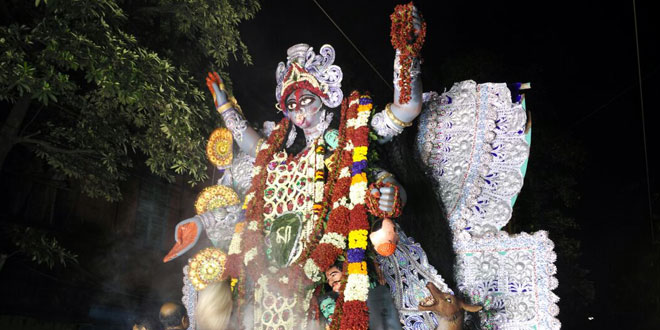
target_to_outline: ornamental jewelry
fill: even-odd
[[[392,123],[389,119],[385,114],[384,111],[380,111],[373,116],[371,123],[372,127],[378,135],[386,139],[389,139],[393,137],[402,133],[402,128],[398,127]]]
[[[305,134],[306,145],[310,145],[320,136],[326,131],[330,124],[333,118],[334,114],[330,112],[327,113],[324,109],[321,116],[318,124],[312,128],[308,130],[303,130]]]
[[[233,152],[232,148],[233,140],[231,133],[227,128],[217,128],[212,133],[208,140],[206,151],[207,158],[217,169],[224,169],[230,166],[233,158]]]
[[[197,291],[203,290],[208,285],[222,280],[225,276],[224,274],[226,261],[226,254],[219,249],[211,248],[207,248],[197,253],[193,258],[189,260],[188,268],[188,276],[192,284]]]
[[[233,104],[231,102],[227,102],[222,105],[218,107],[217,108],[218,113],[222,114],[223,113],[229,109],[233,108]]]
[[[333,47],[327,44],[320,47],[318,55],[314,52],[313,48],[306,44],[301,43],[290,47],[287,51],[287,62],[280,62],[276,70],[276,79],[277,83],[276,92],[276,102],[281,103],[284,92],[292,86],[303,83],[321,92],[324,96],[319,95],[326,106],[332,108],[339,106],[343,98],[343,93],[341,89],[341,82],[343,78],[343,74],[340,67],[333,64],[335,59],[335,51]]]
[[[393,174],[386,171],[382,171],[376,175],[377,178],[375,183],[378,184],[389,178],[393,177]]]
[[[397,118],[396,117],[392,111],[391,108],[392,103],[388,103],[385,108],[385,112],[388,118],[395,124],[403,128],[412,126],[412,121],[410,122],[404,122]]]
[[[247,122],[235,109],[231,108],[230,110],[227,110],[221,113],[224,122],[226,127],[232,132],[232,135],[236,141],[241,142],[243,138],[243,133],[247,128]],[[225,104],[230,104],[230,107],[232,107],[230,102]]]

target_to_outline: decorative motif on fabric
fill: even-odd
[[[447,285],[442,277],[428,261],[426,254],[419,244],[415,242],[413,238],[407,236],[397,225],[397,231],[399,235],[399,241],[395,253],[389,257],[377,256],[377,260],[388,284],[403,327],[407,329],[424,330],[434,330],[438,324],[436,316],[431,312],[422,312],[418,311],[419,302],[431,294],[426,287],[427,282],[432,282],[437,288],[444,292],[454,293]]]
[[[231,186],[242,201],[250,187],[255,158],[243,152],[239,152],[234,157],[231,167],[226,169],[224,174],[218,181],[218,185],[224,185]]]
[[[218,208],[212,211],[199,215],[205,229],[207,236],[217,248],[227,251],[233,235],[236,223],[244,220],[244,211],[243,211],[240,203],[230,206]]]
[[[285,151],[280,152],[275,154],[272,160],[268,163],[266,171],[266,188],[264,192],[264,229],[266,236],[266,254],[270,256],[272,243],[268,238],[273,222],[284,214],[293,213],[299,214],[302,221],[299,233],[292,233],[297,241],[291,252],[288,265],[297,260],[304,249],[310,235],[313,231],[318,220],[314,220],[314,203],[316,199],[323,200],[323,185],[316,185],[314,180],[317,163],[323,164],[323,155],[316,154],[313,147],[305,150],[300,154],[300,158],[290,159]]]
[[[288,292],[275,292],[271,291],[266,276],[262,276],[258,282],[255,292],[255,299],[257,303],[254,310],[255,329],[271,330],[290,329],[304,329],[307,322],[305,317],[301,315],[301,311],[302,297],[296,294],[301,290],[292,290]]]
[[[560,311],[557,305],[559,298],[552,292],[559,284],[554,276],[556,272],[554,245],[544,230],[531,234],[523,233],[511,236],[503,231],[489,237],[472,238],[456,243],[457,263],[457,275],[458,289],[474,303],[483,305],[484,309],[480,313],[482,328],[507,329],[560,329],[560,323],[556,317]]]
[[[529,154],[529,145],[525,139],[526,114],[521,104],[511,102],[510,92],[505,84],[477,84],[473,81],[464,81],[456,84],[448,91],[439,96],[436,92],[423,94],[424,103],[416,145],[420,159],[429,169],[429,174],[437,183],[436,191],[446,207],[448,219],[456,241],[500,230],[510,219],[512,211],[512,201],[522,188],[523,180],[521,168]]]
[[[248,126],[247,122],[235,109],[231,109],[226,111],[221,114],[226,127],[231,131],[233,137],[236,141],[241,142],[243,138],[243,134]]]
[[[298,44],[289,48],[287,52],[287,63],[280,62],[276,70],[276,78],[277,84],[275,96],[278,103],[280,102],[284,88],[284,78],[291,69],[294,63],[300,65],[305,71],[313,76],[317,81],[320,86],[322,91],[328,97],[322,98],[323,103],[330,108],[339,106],[343,98],[343,93],[341,89],[341,82],[343,78],[343,74],[341,69],[338,65],[333,65],[335,58],[335,49],[330,45],[326,44],[321,47],[318,54],[315,54],[313,48],[306,44]]]
[[[188,276],[189,270],[189,266],[187,265],[183,267],[183,282],[184,284],[182,290],[183,295],[182,298],[182,302],[186,309],[189,320],[189,326],[187,330],[196,330],[196,319],[195,314],[198,294]]]

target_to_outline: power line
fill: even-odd
[[[577,127],[592,116],[604,109],[605,109],[616,100],[624,95],[630,91],[634,87],[634,83],[621,90],[606,102],[599,107],[585,115],[581,118],[575,121],[572,126],[573,128]],[[651,73],[647,74],[643,80],[647,80],[659,72],[660,66],[653,69]]]
[[[643,92],[641,70],[641,65],[639,47],[638,28],[636,8],[636,4],[635,0],[632,0],[633,8],[634,28],[635,34],[636,48],[637,64],[639,88],[640,104],[642,124],[642,130],[644,153],[645,167],[647,187],[647,193],[649,212],[649,221],[651,229],[651,242],[655,244],[655,238],[653,216],[650,177],[648,161],[648,152],[646,135]]]
[[[352,41],[337,24],[316,0],[312,0],[339,31],[344,37],[358,53],[363,59],[380,78],[391,91],[394,88],[390,84],[379,72],[375,67],[358,48]]]

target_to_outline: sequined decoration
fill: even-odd
[[[557,305],[559,297],[552,292],[559,284],[554,276],[556,272],[554,246],[546,232],[540,231],[533,234],[524,233],[513,235],[502,232],[486,237],[473,238],[458,242],[455,247],[457,258],[456,276],[458,288],[471,303],[484,306],[483,310],[479,311],[482,329],[560,329],[560,323],[556,317],[560,311]]]
[[[198,291],[203,290],[208,285],[216,282],[222,279],[223,273],[225,269],[226,258],[226,254],[218,249],[212,248],[207,248],[197,253],[194,257],[189,260],[188,267],[188,276],[194,288]]]
[[[233,139],[230,131],[226,128],[218,128],[213,131],[208,140],[206,151],[207,158],[216,168],[225,168],[231,164],[233,155],[232,150]]]
[[[187,265],[183,267],[183,274],[184,272],[183,281],[184,285],[182,289],[182,302],[186,309],[189,320],[189,326],[187,330],[196,330],[196,319],[195,315],[196,311],[197,299],[198,294],[188,276],[190,266]]]
[[[454,234],[455,241],[500,230],[511,217],[513,201],[522,188],[523,176],[521,169],[529,155],[529,145],[525,138],[526,113],[521,104],[512,102],[510,92],[505,84],[477,84],[473,81],[462,81],[440,96],[435,92],[423,94],[423,111],[420,117],[416,146],[421,160],[430,169],[428,174],[437,182],[437,192],[447,209],[447,217]]]
[[[208,211],[227,206],[239,203],[239,199],[238,196],[234,190],[226,186],[220,185],[216,185],[204,188],[195,201],[195,208],[197,215],[202,214]]]
[[[425,330],[435,329],[438,325],[437,316],[431,312],[423,312],[418,310],[419,302],[431,294],[426,287],[427,282],[432,282],[437,288],[444,292],[453,293],[433,266],[428,261],[426,254],[419,244],[405,234],[397,224],[397,231],[399,235],[399,241],[395,253],[389,257],[377,256],[378,262],[388,285],[396,307],[399,312],[399,317],[404,329]]]

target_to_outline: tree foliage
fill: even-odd
[[[186,1],[56,0],[29,2],[9,1],[0,30],[0,102],[5,116],[0,143],[7,146],[26,145],[57,172],[80,183],[83,191],[90,196],[116,200],[120,198],[119,182],[125,180],[136,159],[144,159],[152,172],[171,181],[175,174],[189,175],[191,182],[206,180],[206,164],[203,150],[207,135],[218,122],[203,89],[202,75],[208,70],[226,67],[232,58],[250,64],[251,60],[238,32],[237,23],[253,17],[259,7],[257,0],[190,0]],[[0,161],[4,161],[7,150],[2,150]]]
[[[77,262],[77,255],[62,246],[56,238],[52,237],[47,232],[30,227],[13,225],[8,227],[9,237],[15,250],[10,255],[17,253],[29,258],[34,262],[40,265],[45,263],[51,270],[56,263],[66,267],[67,262],[72,263]]]

